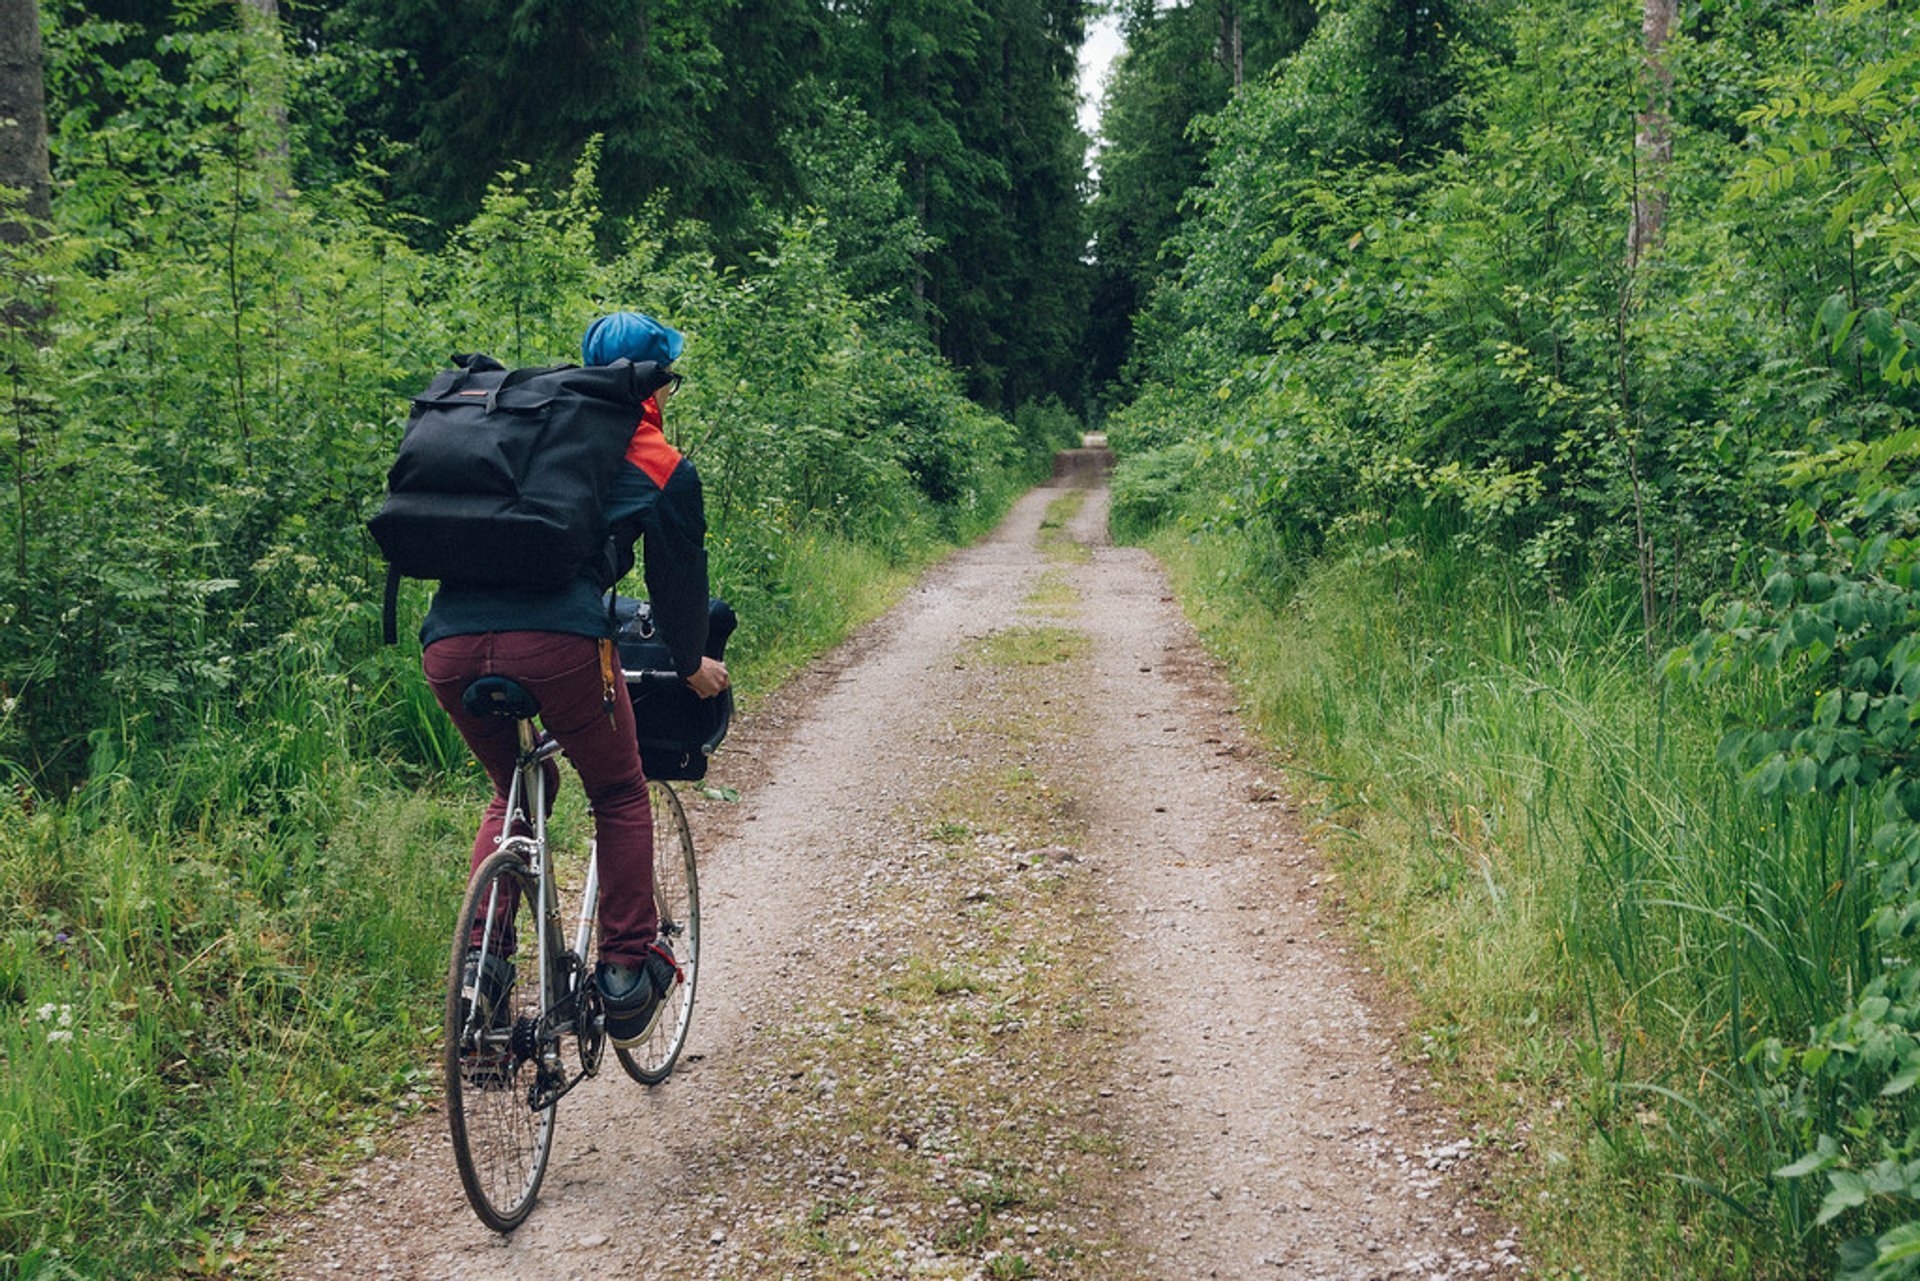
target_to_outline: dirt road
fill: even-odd
[[[1233,713],[1232,696],[1192,637],[1149,555],[1109,544],[1099,454],[1074,454],[984,542],[947,560],[895,609],[741,725],[715,772],[743,798],[692,806],[702,857],[704,968],[688,1060],[668,1084],[647,1092],[611,1070],[564,1101],[552,1170],[531,1220],[509,1241],[485,1231],[464,1206],[439,1115],[425,1115],[290,1236],[283,1276],[587,1278],[650,1275],[714,1277],[1454,1277],[1515,1271],[1514,1241],[1470,1203],[1479,1158],[1396,1057],[1396,1028],[1370,1005],[1364,963],[1346,955],[1320,904],[1327,872]]]

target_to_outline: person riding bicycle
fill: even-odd
[[[431,690],[493,782],[494,792],[475,840],[470,871],[500,842],[516,760],[516,739],[508,720],[470,715],[462,706],[462,692],[477,677],[502,674],[522,684],[540,703],[542,723],[577,769],[592,809],[601,889],[599,961],[595,971],[610,1040],[625,1048],[647,1038],[680,972],[669,946],[660,937],[653,881],[652,815],[629,699],[604,700],[609,672],[618,681],[607,606],[601,591],[605,566],[596,566],[557,589],[509,588],[469,582],[442,582],[422,625],[423,665]],[[607,502],[611,551],[621,575],[632,566],[634,540],[641,540],[643,569],[657,629],[689,687],[702,698],[715,697],[729,686],[725,664],[702,654],[710,615],[704,509],[699,476],[663,435],[661,405],[678,383],[676,377],[646,402]],[[604,366],[622,358],[668,365],[682,353],[685,338],[677,331],[640,312],[622,311],[596,319],[583,336],[582,364]],[[513,977],[503,961],[497,971],[474,976],[494,1003]],[[559,782],[556,768],[549,776],[549,797]]]

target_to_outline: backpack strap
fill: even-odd
[[[397,617],[398,595],[402,575],[398,567],[390,564],[383,596],[383,643],[390,646],[397,643]]]
[[[571,366],[559,366],[554,368],[526,367],[510,370],[492,389],[485,399],[485,408],[488,413],[494,412],[502,394],[519,385],[563,370],[575,368]]]

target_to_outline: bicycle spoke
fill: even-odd
[[[530,1212],[552,1148],[553,1107],[536,1111],[529,1104],[529,1091],[538,1073],[532,1055],[541,1013],[536,958],[535,883],[516,853],[502,850],[484,862],[474,877],[456,926],[450,966],[445,1045],[446,1101],[456,1160],[468,1199],[482,1221],[499,1232],[512,1231]]]

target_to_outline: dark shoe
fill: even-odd
[[[462,995],[469,1009],[478,1007],[481,1014],[479,1025],[483,1027],[504,1028],[510,1017],[510,993],[516,974],[515,966],[504,957],[489,952],[482,956],[468,955],[462,979]]]
[[[640,967],[600,963],[595,972],[604,1011],[604,1029],[615,1047],[627,1048],[645,1040],[651,1035],[665,1006],[665,997],[683,980],[678,965],[665,942],[655,942]]]
[[[516,968],[503,957],[490,953],[482,957],[469,956],[462,980],[462,997],[467,1010],[479,1010],[476,1031],[498,1033],[507,1029],[511,1021],[511,993]],[[481,1089],[501,1088],[512,1083],[513,1063],[511,1049],[495,1036],[492,1044],[468,1046],[462,1049],[462,1074],[467,1083]]]

